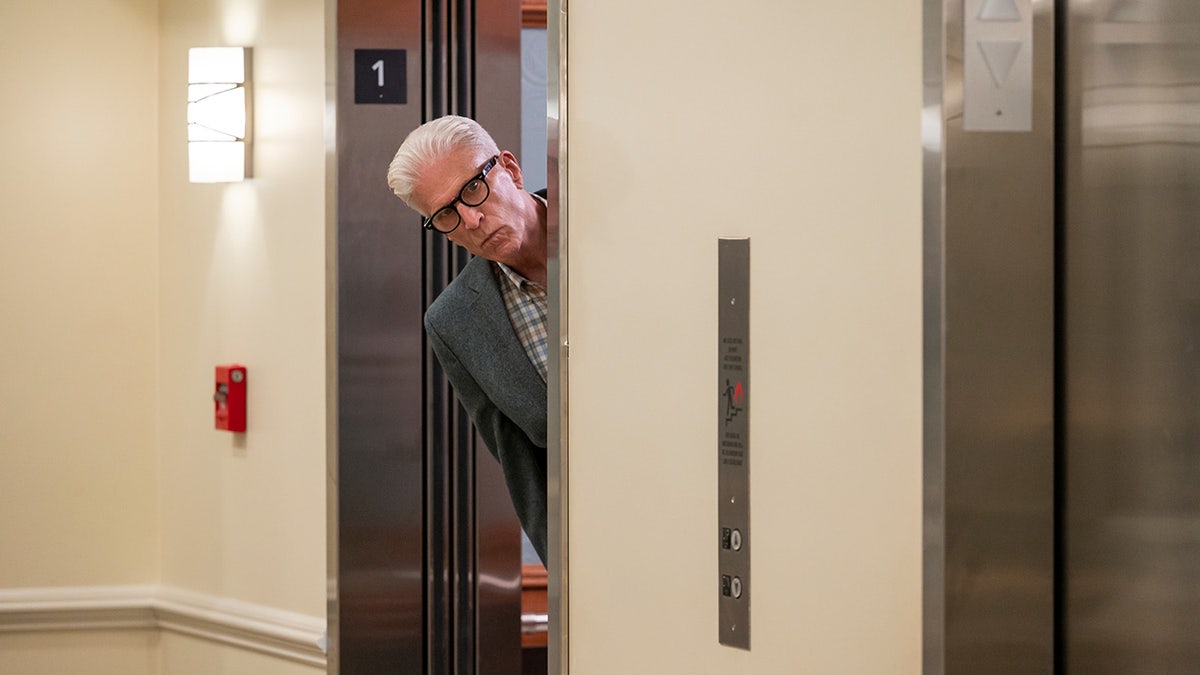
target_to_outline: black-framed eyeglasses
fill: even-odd
[[[439,209],[423,221],[423,228],[428,229],[435,229],[443,234],[447,234],[455,230],[461,223],[461,217],[455,205],[460,202],[469,207],[476,207],[482,205],[490,195],[490,188],[486,180],[487,174],[497,165],[498,155],[493,157],[484,164],[478,174],[466,182],[455,199],[445,206]]]

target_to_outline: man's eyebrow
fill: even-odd
[[[477,167],[472,174],[471,174],[454,188],[452,195],[448,200],[440,202],[439,206],[435,207],[435,212],[443,208],[448,205],[459,197],[464,187],[473,179],[479,176],[481,170]]]
[[[433,205],[431,214],[443,208],[459,196],[462,188],[461,184],[458,188],[454,189],[450,198],[446,200],[442,200],[439,198]]]

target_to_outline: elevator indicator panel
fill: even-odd
[[[719,644],[750,650],[750,498],[749,490],[750,450],[749,426],[751,401],[749,312],[750,308],[750,239],[718,239],[718,312],[716,408],[718,482],[718,519],[715,530],[718,547],[718,596]]]
[[[1032,130],[1033,0],[966,0],[964,7],[964,43],[963,66],[964,70],[963,123],[965,131],[1022,132]]]

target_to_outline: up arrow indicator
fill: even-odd
[[[986,0],[978,16],[981,21],[1021,21],[1021,13],[1014,0]]]

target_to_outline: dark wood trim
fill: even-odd
[[[521,8],[522,12],[522,28],[547,28],[547,1],[523,0]]]

